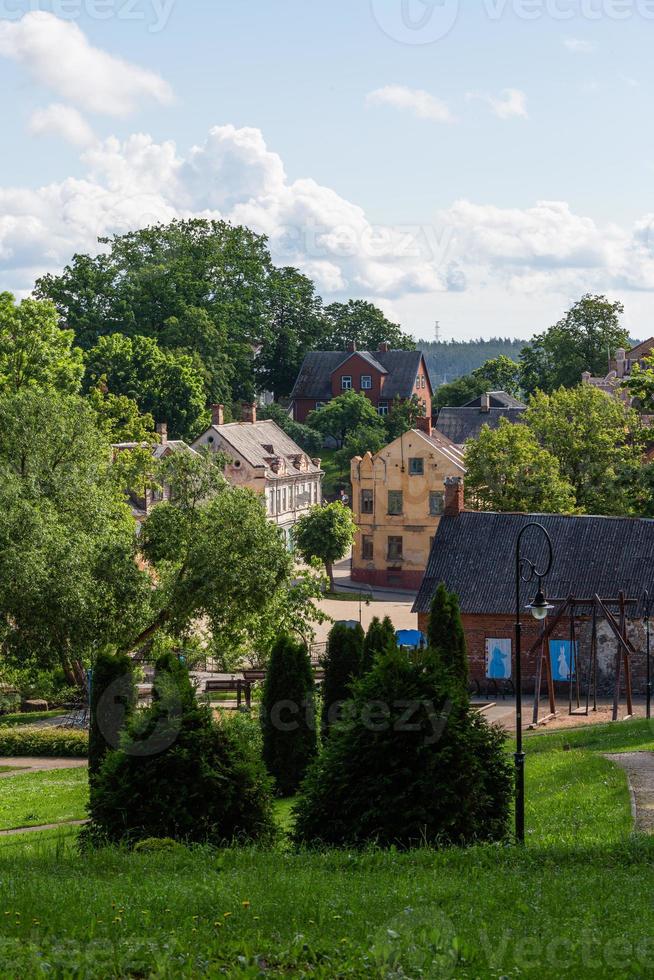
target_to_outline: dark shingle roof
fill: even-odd
[[[490,400],[490,407],[495,408],[516,408],[525,409],[526,405],[506,392],[502,391],[492,391],[487,393]],[[482,401],[482,394],[476,398],[466,403],[463,407],[469,407],[480,408]]]
[[[470,614],[513,614],[515,610],[515,551],[517,536],[523,526],[531,521],[537,521],[544,525],[552,539],[554,554],[552,569],[545,583],[546,596],[561,600],[572,594],[579,598],[591,598],[597,593],[603,598],[617,598],[620,589],[630,598],[640,598],[645,588],[654,587],[654,521],[648,519],[476,512],[464,512],[455,517],[443,517],[436,534],[426,571],[412,611],[428,613],[434,592],[441,581],[460,598],[462,612]],[[524,534],[522,554],[542,562],[546,551],[539,531]],[[536,585],[525,585],[523,595],[525,605],[533,596]]]
[[[413,392],[422,353],[421,351],[391,351],[365,352],[319,351],[311,352],[306,355],[291,394],[291,399],[304,398],[319,400],[327,400],[332,397],[331,376],[336,369],[356,352],[372,365],[387,372],[384,381],[383,398],[390,400],[396,397],[409,398]]]
[[[499,425],[501,418],[505,418],[512,423],[520,423],[526,406],[518,408],[492,408],[488,411],[483,411],[477,407],[445,407],[440,410],[436,423],[439,430],[453,442],[460,445],[470,439],[478,437],[483,425],[487,425],[492,429],[496,429]]]

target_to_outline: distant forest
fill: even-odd
[[[488,360],[503,355],[517,361],[521,351],[529,341],[505,338],[491,338],[466,341],[448,341],[436,342],[418,341],[417,345],[424,353],[434,388],[473,372]]]

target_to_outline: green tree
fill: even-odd
[[[154,418],[148,413],[142,414],[136,402],[125,395],[114,395],[105,388],[101,381],[97,386],[91,389],[87,396],[87,401],[95,413],[97,427],[109,443],[132,442],[154,443],[156,439]]]
[[[158,337],[159,344],[162,348],[185,354],[189,357],[203,377],[205,398],[209,404],[226,403],[231,402],[234,378],[234,367],[230,353],[231,349],[226,325],[220,321],[215,323],[205,308],[189,307],[177,316],[171,316],[166,320]]]
[[[387,438],[389,442],[394,440],[406,432],[416,427],[418,419],[423,418],[425,414],[424,406],[420,399],[415,394],[409,399],[395,399],[386,419],[386,426]]]
[[[0,296],[0,391],[17,391],[27,386],[51,387],[63,392],[76,393],[79,389],[83,372],[82,352],[73,345],[74,336],[73,331],[59,329],[57,311],[51,302],[24,299],[18,304],[11,293],[3,292]]]
[[[190,439],[195,438],[207,424],[208,418],[205,408],[204,382],[196,363],[188,354],[163,350],[153,338],[139,336],[129,337],[119,334],[99,338],[97,345],[86,354],[85,388],[89,390],[104,382],[113,394],[127,396],[136,402],[141,412],[151,414],[156,421],[167,422],[171,437]]]
[[[96,427],[92,410],[80,397],[28,387],[0,398],[0,643],[4,657],[20,666],[63,667],[69,682],[86,687],[84,668],[106,644],[121,646],[148,618],[151,595],[150,579],[135,563],[136,540],[134,523],[121,488],[114,482],[109,448]]]
[[[404,333],[399,325],[388,320],[379,308],[364,300],[350,300],[346,303],[332,303],[324,309],[325,325],[324,350],[346,350],[349,343],[354,342],[359,350],[376,351],[382,343],[389,342],[391,349],[415,350],[415,342],[413,338]]]
[[[127,723],[136,705],[137,699],[133,673],[133,661],[127,655],[116,655],[113,651],[105,649],[98,653],[92,668],[89,740],[89,779],[91,783],[99,771],[107,752],[118,747],[120,735]]]
[[[324,671],[322,717],[321,729],[325,738],[333,725],[342,719],[343,704],[351,697],[351,685],[361,674],[363,667],[364,641],[365,635],[361,626],[337,622],[332,628],[328,637],[326,653],[323,663]]]
[[[239,840],[254,840],[273,835],[272,804],[269,780],[250,734],[242,731],[242,721],[214,724],[208,706],[198,706],[186,669],[173,655],[165,654],[156,663],[152,707],[131,717],[119,749],[108,753],[94,781],[90,805],[91,825],[86,831],[87,840],[122,842],[130,845],[147,838],[171,838],[178,841],[220,844]]]
[[[289,796],[296,792],[310,763],[317,753],[317,740],[314,691],[315,683],[307,646],[288,635],[281,635],[273,647],[266,674],[261,707],[261,719],[263,738],[263,759],[280,795]]]
[[[471,709],[467,696],[429,649],[411,654],[394,648],[378,657],[371,670],[352,686],[347,722],[333,727],[322,752],[304,780],[295,810],[295,840],[303,845],[322,842],[323,846],[407,848],[469,844],[503,840],[507,835],[513,788],[512,769],[505,749],[506,735],[499,727],[491,727],[477,711]],[[407,719],[407,705],[414,708]]]
[[[272,268],[267,278],[266,323],[261,348],[255,360],[255,373],[259,389],[272,391],[277,399],[286,397],[290,394],[307,351],[320,349],[324,327],[321,298],[316,294],[314,282],[293,268],[287,267],[278,269]]]
[[[521,354],[522,388],[530,394],[538,390],[551,393],[560,387],[572,388],[579,384],[583,372],[588,371],[595,375],[604,376],[608,370],[608,361],[618,347],[629,347],[629,334],[620,324],[620,317],[625,310],[620,302],[611,302],[605,296],[586,294],[571,308],[559,322],[543,333],[536,335]]]
[[[329,581],[331,590],[334,586],[333,563],[345,557],[352,545],[356,531],[356,526],[350,509],[338,501],[325,506],[314,506],[308,513],[301,516],[294,528],[294,542],[296,550],[305,561],[310,562],[316,558],[324,565]]]
[[[458,597],[455,593],[450,593],[442,582],[437,587],[432,602],[427,632],[427,642],[434,656],[440,658],[445,669],[450,672],[455,682],[460,685],[462,692],[467,692],[468,678],[468,651],[462,622]]]
[[[363,456],[368,452],[375,454],[381,450],[387,443],[388,438],[384,429],[380,426],[362,425],[348,432],[342,447],[335,455],[335,461],[342,471],[349,472],[350,462],[356,456]]]
[[[477,509],[499,511],[514,511],[528,513],[572,513],[575,509],[575,492],[568,479],[562,474],[559,459],[541,446],[533,431],[526,425],[512,423],[502,418],[498,428],[483,427],[477,439],[468,441],[465,453],[466,475],[466,493],[471,506]]]
[[[281,405],[274,403],[263,407],[258,412],[258,419],[271,419],[302,449],[311,457],[320,457],[323,446],[323,438],[322,434],[306,425],[296,422]]]
[[[514,397],[519,397],[521,393],[521,365],[504,355],[500,354],[495,358],[487,361],[469,375],[463,376],[448,384],[443,385],[436,390],[434,401],[434,406],[439,409],[445,407],[456,407],[464,405],[487,391],[503,391]]]
[[[377,428],[380,432],[384,431],[383,421],[370,401],[365,395],[353,391],[349,391],[334,398],[321,408],[312,411],[306,420],[309,427],[318,431],[326,438],[332,438],[341,448],[348,433],[363,427],[370,428]]]
[[[366,633],[363,645],[362,662],[362,673],[366,672],[372,667],[376,657],[396,647],[396,632],[392,622],[389,617],[385,617],[383,621],[376,616],[372,620]]]
[[[486,385],[472,375],[466,375],[451,382],[440,386],[434,393],[433,406],[436,411],[446,407],[461,407],[481,394],[486,390]]]
[[[525,416],[526,422],[544,449],[558,460],[562,476],[573,488],[577,506],[585,513],[626,515],[633,510],[633,502],[629,481],[624,480],[625,471],[635,474],[641,463],[640,423],[636,413],[619,400],[608,396],[593,386],[582,384],[575,388],[562,388],[549,395],[539,392],[532,398]]]

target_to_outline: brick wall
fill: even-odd
[[[386,569],[359,568],[353,567],[351,573],[352,581],[371,585],[376,587],[389,589],[398,588],[413,591],[418,591],[424,576],[424,570],[412,570],[399,569],[393,572]]]

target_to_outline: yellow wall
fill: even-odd
[[[400,571],[403,586],[417,589],[427,564],[431,543],[441,518],[430,514],[430,491],[439,491],[444,495],[446,478],[461,477],[464,472],[461,454],[453,447],[445,453],[420,431],[411,430],[373,456],[357,457],[351,462],[352,502],[354,515],[358,528],[353,550],[353,578],[379,585],[394,584],[386,579],[391,568],[393,580],[397,580]],[[388,491],[403,491],[403,511],[401,517],[388,514]],[[388,536],[402,536],[402,560],[388,560]],[[373,490],[374,514],[361,512],[361,490]],[[364,560],[362,553],[362,539],[364,535],[372,536],[374,552],[372,561]],[[411,473],[410,459],[422,459],[424,473],[418,476]]]

